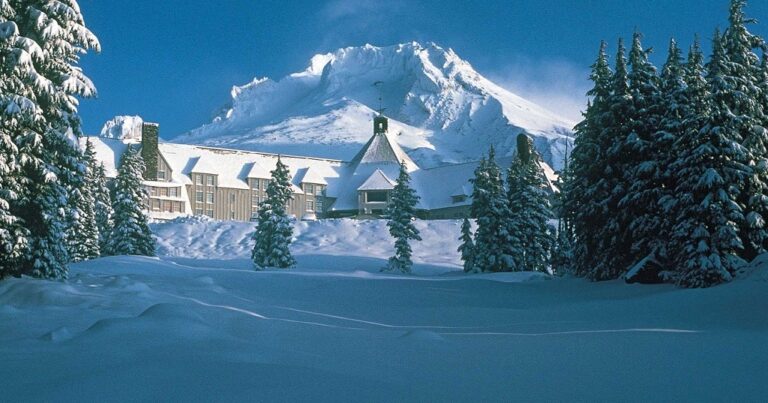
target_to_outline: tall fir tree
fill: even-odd
[[[599,202],[609,195],[611,189],[605,186],[604,176],[606,161],[603,132],[610,121],[611,111],[612,78],[613,74],[609,65],[607,53],[607,44],[603,41],[600,46],[597,59],[593,65],[590,80],[595,84],[587,94],[592,99],[584,113],[584,118],[575,128],[575,144],[571,156],[570,172],[565,183],[564,215],[570,225],[574,240],[573,251],[573,268],[576,275],[587,276],[597,264],[597,253],[599,249],[599,240],[594,234],[605,225],[606,217],[605,205]]]
[[[477,227],[475,234],[475,264],[478,271],[490,272],[517,271],[514,259],[511,253],[513,246],[520,242],[509,231],[508,221],[509,211],[501,171],[495,160],[495,151],[491,146],[487,158],[483,158],[475,171],[475,177],[471,180],[473,184],[471,215],[476,219]]]
[[[727,58],[720,33],[716,32],[713,39],[713,53],[706,70],[706,84],[702,83],[704,75],[703,69],[699,64],[700,57],[694,54],[686,67],[686,80],[689,87],[688,94],[693,108],[685,122],[686,129],[674,145],[674,153],[679,156],[672,168],[677,171],[678,179],[674,192],[679,200],[672,234],[674,271],[668,274],[669,278],[684,287],[706,287],[731,280],[734,272],[743,262],[740,255],[743,248],[739,233],[740,224],[744,221],[744,212],[737,200],[741,191],[739,184],[744,182],[751,171],[745,162],[746,152],[741,145],[741,136],[733,124],[727,105],[732,89],[725,77]]]
[[[129,146],[122,157],[115,184],[114,213],[114,225],[110,238],[109,250],[116,255],[135,255],[154,256],[155,250],[155,243],[147,222],[148,218],[144,211],[144,200],[149,197],[142,183],[142,179],[145,168],[141,155],[135,147]]]
[[[19,214],[18,209],[25,187],[28,183],[22,175],[22,165],[16,140],[24,131],[41,130],[41,111],[34,101],[34,95],[26,79],[33,70],[29,56],[22,44],[17,25],[13,20],[16,14],[14,9],[8,2],[0,2],[0,279],[12,275],[18,274],[18,264],[28,252],[29,233],[22,218]]]
[[[69,192],[71,209],[74,212],[68,229],[67,240],[68,253],[71,261],[75,262],[92,259],[99,256],[99,233],[96,221],[95,212],[95,205],[93,175],[89,166],[86,166],[86,172],[82,179],[77,181]],[[88,142],[86,148],[90,147],[90,142]]]
[[[267,196],[259,205],[257,226],[252,238],[255,242],[252,254],[252,260],[256,268],[260,269],[273,267],[278,268],[290,268],[296,264],[289,247],[292,240],[293,229],[291,221],[286,211],[286,205],[292,198],[290,174],[287,167],[278,156],[276,167],[271,173],[271,180],[267,186],[266,192]]]
[[[16,125],[11,132],[21,163],[20,183],[22,183],[18,198],[10,204],[10,210],[22,220],[28,233],[26,253],[18,260],[19,273],[46,278],[66,278],[68,257],[65,237],[68,225],[78,213],[69,200],[69,194],[85,172],[74,138],[80,134],[80,121],[77,112],[77,97],[89,97],[95,95],[95,88],[77,65],[80,55],[91,49],[99,50],[98,40],[85,26],[76,0],[46,1],[23,1],[3,2],[3,30],[12,38],[11,53],[3,57],[3,62],[13,61],[14,68],[24,73],[10,78],[10,90],[7,94],[14,107]]]
[[[536,151],[530,138],[526,134],[522,133],[517,136],[517,154],[508,171],[508,184],[507,197],[510,213],[507,219],[518,243],[513,253],[518,270],[529,271],[551,272],[551,255],[555,244],[554,231],[550,223],[554,216],[551,209],[549,183],[543,171],[541,158]]]
[[[611,92],[607,102],[610,113],[603,120],[598,145],[606,153],[598,163],[602,173],[589,195],[593,203],[599,206],[602,216],[600,224],[596,225],[592,232],[584,235],[595,237],[594,266],[589,268],[585,276],[595,281],[608,280],[620,277],[626,269],[630,258],[629,254],[631,245],[628,232],[626,216],[621,213],[619,204],[627,192],[625,174],[630,167],[627,162],[632,161],[631,150],[627,145],[627,140],[632,129],[632,122],[627,119],[628,116],[635,116],[634,105],[629,87],[627,65],[623,41],[619,40],[615,69],[611,82]]]
[[[618,225],[622,230],[620,246],[622,253],[627,259],[616,274],[619,274],[636,263],[659,254],[659,248],[664,245],[664,239],[659,237],[664,218],[658,207],[658,202],[666,191],[662,177],[662,162],[669,153],[669,142],[656,135],[662,117],[660,109],[662,96],[656,69],[648,59],[650,50],[643,49],[640,32],[633,34],[633,43],[629,59],[629,91],[631,98],[631,113],[624,116],[628,124],[629,133],[617,150],[625,165],[624,172],[624,194],[618,205],[617,218]]]
[[[730,111],[732,123],[730,125],[741,134],[749,165],[752,171],[741,187],[739,202],[744,207],[745,219],[741,225],[740,234],[744,247],[743,256],[749,260],[764,252],[768,246],[768,229],[765,224],[768,216],[768,132],[764,124],[767,105],[760,102],[760,61],[754,50],[766,44],[762,38],[749,32],[747,25],[753,23],[753,19],[747,18],[743,10],[746,4],[746,0],[731,0],[729,16],[729,26],[722,38],[725,57],[722,66],[722,78],[726,82],[730,94],[723,98],[723,107],[727,107]]]
[[[465,273],[473,273],[477,271],[477,268],[475,264],[475,246],[473,241],[473,237],[470,220],[465,217],[461,227],[461,234],[459,238],[460,245],[456,251],[461,253],[461,259],[463,263],[463,268]]]
[[[100,256],[106,256],[110,254],[108,244],[114,225],[112,203],[107,181],[104,165],[96,159],[95,152],[91,143],[87,140],[85,152],[85,157],[89,171],[91,187],[93,192],[94,204],[93,208],[98,236],[98,248]]]
[[[420,197],[416,194],[415,190],[410,187],[410,176],[404,161],[400,165],[398,178],[395,186],[391,193],[391,202],[387,209],[387,214],[389,218],[387,224],[390,234],[395,240],[395,255],[389,259],[387,269],[391,271],[399,271],[403,273],[410,273],[412,266],[411,256],[412,254],[412,249],[410,245],[410,240],[420,241],[421,239],[418,229],[414,226],[415,213],[415,209]]]

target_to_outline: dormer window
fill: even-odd
[[[314,185],[312,184],[305,184],[304,187],[304,191],[308,194],[313,194],[314,192]]]
[[[157,178],[161,180],[167,179],[166,178],[166,172],[163,170],[159,169],[157,172]]]

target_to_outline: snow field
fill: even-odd
[[[556,279],[525,273],[463,275],[456,253],[459,221],[417,221],[425,242],[414,244],[415,276],[379,273],[392,249],[384,221],[330,220],[298,223],[293,249],[299,263],[297,269],[254,272],[250,265],[248,236],[253,224],[186,219],[152,225],[158,239],[159,258],[117,256],[72,265],[70,280],[63,282],[11,278],[0,283],[0,388],[8,401],[213,401],[659,401],[761,401],[768,393],[763,373],[768,369],[767,258],[758,259],[737,282],[709,289],[681,290],[668,286],[627,285],[619,282],[590,283],[580,279]]]

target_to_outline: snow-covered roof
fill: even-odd
[[[300,183],[308,183],[315,184],[328,185],[325,179],[319,172],[319,170],[313,169],[310,167],[298,171],[296,180]]]
[[[218,174],[218,170],[211,159],[206,156],[197,157],[191,170],[191,172],[197,173],[210,174]]]
[[[250,169],[248,171],[247,178],[271,178],[271,172],[260,164],[254,161],[251,165]]]
[[[360,164],[383,163],[393,163],[398,164],[405,162],[407,169],[411,171],[418,169],[418,165],[412,160],[396,142],[392,140],[388,134],[382,133],[375,133],[352,160],[351,164],[356,165]]]
[[[357,190],[390,190],[394,188],[396,182],[387,177],[380,169],[376,169],[365,181]]]
[[[327,184],[326,196],[337,199],[328,207],[332,211],[354,211],[358,209],[358,190],[385,190],[393,188],[400,167],[397,159],[402,150],[385,135],[378,134],[373,136],[367,147],[351,162],[318,158],[281,155],[281,161],[287,165],[292,179],[292,192],[302,194],[301,183]],[[248,178],[269,178],[276,165],[278,155],[274,154],[161,142],[158,146],[161,154],[171,168],[170,183],[154,182],[159,186],[167,186],[192,184],[191,173],[196,172],[217,175],[217,186],[249,190]],[[477,162],[448,165],[435,168],[421,169],[413,163],[411,172],[411,184],[420,198],[417,208],[431,210],[469,205],[471,201],[472,186],[470,181],[478,164]],[[117,173],[116,167],[128,144],[121,140],[92,137],[91,141],[98,158],[104,163],[107,177],[115,177]],[[505,172],[512,160],[511,156],[497,159],[497,163]],[[553,172],[545,163],[544,168],[548,177],[552,180]],[[187,197],[186,187],[182,186],[183,197]],[[458,200],[455,196],[468,196]],[[85,144],[86,139],[82,138],[80,143]],[[404,159],[407,165],[410,159]]]

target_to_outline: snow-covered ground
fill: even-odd
[[[154,225],[160,258],[112,257],[73,265],[67,283],[18,278],[0,281],[0,389],[3,401],[133,401],[137,400],[208,401],[668,401],[765,401],[768,391],[765,375],[768,365],[768,257],[758,260],[746,275],[730,284],[703,290],[682,290],[667,286],[627,285],[621,282],[590,283],[580,279],[549,279],[543,275],[519,274],[463,275],[456,250],[459,223],[454,221],[418,222],[424,242],[415,244],[415,276],[379,274],[391,249],[382,221],[333,220],[298,224],[294,249],[300,265],[293,270],[253,272],[248,261],[250,224],[190,219]]]

